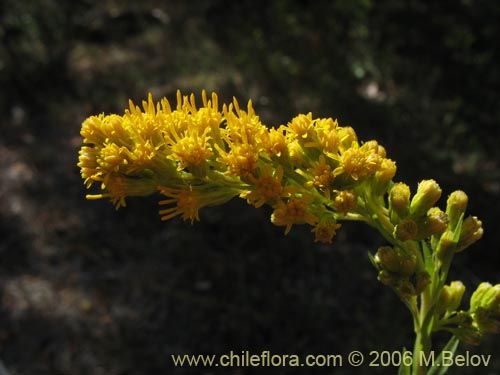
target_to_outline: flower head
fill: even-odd
[[[254,205],[257,209],[266,203],[273,203],[283,196],[286,190],[286,188],[282,185],[283,173],[284,173],[283,168],[279,165],[274,171],[270,166],[266,166],[260,169],[260,175],[257,177],[249,176],[249,181],[251,182],[252,190],[247,190],[240,194],[240,197],[246,199],[248,203]]]
[[[304,140],[307,138],[311,137],[314,132],[314,123],[312,117],[312,113],[308,113],[307,115],[301,114],[292,119],[292,121],[288,123],[287,130],[287,135],[291,138],[300,140]]]
[[[190,188],[182,189],[173,189],[164,187],[160,187],[160,193],[169,198],[159,202],[160,205],[167,205],[176,204],[172,207],[168,207],[159,211],[162,221],[168,220],[180,214],[184,221],[190,220],[192,225],[195,220],[199,221],[199,210],[201,207],[199,200],[194,192]]]
[[[341,227],[341,224],[338,224],[334,219],[330,218],[326,218],[321,220],[320,220],[312,230],[315,235],[315,242],[331,243],[335,235],[337,230]]]
[[[284,132],[285,131],[283,125],[277,129],[275,128],[268,129],[270,130],[262,133],[260,141],[262,142],[262,147],[265,152],[270,156],[275,156],[279,157],[283,156],[288,155],[288,151],[286,138]]]
[[[356,194],[354,190],[350,189],[351,190],[345,190],[336,192],[336,195],[333,203],[336,211],[342,214],[346,214],[352,211],[356,208],[357,202],[357,198]]]
[[[271,217],[272,223],[278,226],[286,226],[285,234],[288,234],[293,224],[304,224],[306,223],[313,226],[318,222],[318,217],[309,212],[308,208],[312,202],[313,197],[307,195],[300,197],[292,197],[286,201],[280,200],[275,204],[273,206],[274,210]]]
[[[352,147],[348,148],[341,154],[340,161],[340,166],[336,168],[333,172],[335,176],[344,175],[352,180],[361,182],[381,169],[380,166],[385,157],[385,150],[381,147],[379,147],[376,141],[371,141],[359,146],[355,143],[352,144]]]
[[[175,141],[171,141],[171,153],[168,158],[178,162],[178,169],[181,170],[188,167],[197,166],[213,155],[209,140],[210,139],[207,135],[209,128],[206,129],[202,134],[198,134],[197,129],[188,128],[182,138],[178,136]]]

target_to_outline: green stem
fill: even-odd
[[[433,304],[431,300],[431,296],[429,292],[429,287],[421,295],[421,299],[420,310],[418,315],[418,319],[414,320],[415,326],[415,333],[416,335],[413,354],[413,375],[425,375],[427,370],[421,361],[423,353],[428,354],[431,348],[431,339],[432,327],[434,320],[430,317],[428,315]]]

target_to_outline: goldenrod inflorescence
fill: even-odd
[[[368,196],[381,196],[385,193],[396,171],[395,163],[386,157],[385,149],[375,141],[360,144],[353,128],[339,126],[336,120],[329,118],[313,119],[312,114],[300,114],[286,125],[270,128],[262,124],[249,100],[245,111],[235,98],[232,103],[219,106],[217,94],[213,93],[210,98],[203,91],[201,108],[197,108],[194,95],[183,96],[178,91],[174,110],[166,98],[155,104],[151,95],[141,108],[131,103],[123,115],[102,115],[89,117],[83,124],[81,132],[86,145],[81,148],[78,166],[87,187],[99,182],[102,194],[88,195],[89,199],[109,197],[116,207],[125,206],[126,197],[148,195],[158,192],[168,198],[160,201],[162,221],[180,215],[184,220],[199,221],[199,208],[221,204],[236,196],[246,199],[248,203],[257,207],[267,204],[273,208],[271,220],[275,225],[284,226],[287,234],[295,223],[312,225],[317,241],[330,242],[343,219],[363,219],[362,211]]]
[[[461,281],[446,282],[453,257],[480,239],[483,233],[482,223],[477,217],[465,215],[469,197],[459,189],[449,194],[445,212],[436,205],[442,194],[440,186],[432,179],[421,181],[413,195],[409,186],[401,182],[392,182],[396,172],[396,163],[387,157],[385,149],[376,141],[360,142],[353,128],[339,125],[333,118],[313,118],[311,113],[298,115],[285,125],[270,127],[262,124],[249,101],[245,109],[240,108],[237,100],[220,106],[215,92],[209,97],[202,91],[202,105],[197,107],[194,95],[183,96],[177,91],[177,102],[174,110],[166,98],[155,104],[150,94],[140,107],[131,102],[123,115],[97,115],[84,120],[81,131],[84,143],[80,150],[78,164],[87,189],[98,183],[101,193],[86,195],[88,199],[109,198],[117,208],[125,206],[127,197],[162,194],[160,214],[162,220],[168,220],[178,216],[192,223],[200,219],[199,212],[202,207],[222,204],[237,196],[258,208],[266,204],[272,208],[271,223],[285,228],[285,235],[296,224],[309,224],[317,242],[331,243],[343,220],[362,221],[376,228],[389,244],[381,247],[370,258],[378,273],[378,280],[393,289],[412,313],[416,337],[414,355],[431,350],[431,334],[436,331],[447,331],[453,334],[450,345],[456,340],[477,344],[485,333],[500,333],[500,286],[482,282],[472,296],[469,310],[459,310],[465,287]],[[425,375],[425,367],[414,361],[412,374]],[[399,372],[409,374],[409,368]]]

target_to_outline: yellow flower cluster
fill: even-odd
[[[442,330],[451,332],[465,342],[477,344],[485,333],[500,333],[500,286],[483,283],[473,295],[469,311],[457,310],[466,287],[458,281],[445,285],[452,258],[478,240],[483,234],[482,223],[476,216],[465,216],[468,199],[466,194],[459,190],[449,195],[445,212],[435,205],[443,192],[434,180],[421,180],[413,197],[407,184],[392,182],[396,172],[396,163],[387,157],[385,149],[375,141],[359,142],[354,128],[341,126],[333,118],[313,118],[312,113],[300,114],[284,125],[269,127],[261,123],[253,108],[251,100],[243,110],[236,100],[220,106],[215,92],[209,97],[203,91],[201,107],[197,106],[194,95],[184,96],[179,91],[174,109],[166,98],[155,103],[150,95],[140,108],[131,102],[123,115],[97,115],[84,120],[81,131],[84,144],[80,149],[78,166],[87,189],[97,183],[101,193],[87,195],[88,199],[109,198],[116,208],[125,206],[127,197],[161,194],[159,215],[164,221],[178,216],[192,223],[200,218],[200,208],[222,204],[238,196],[257,208],[267,205],[272,209],[271,222],[289,232],[294,225],[309,224],[317,242],[331,243],[343,220],[363,221],[377,229],[391,245],[381,247],[371,259],[378,272],[378,280],[391,287],[407,305],[414,318],[417,341],[422,343],[422,351],[431,332]]]
[[[158,192],[167,199],[160,200],[162,221],[178,216],[192,222],[199,219],[199,211],[202,207],[221,204],[238,195],[256,208],[267,204],[273,208],[271,220],[275,225],[284,226],[287,234],[294,224],[310,224],[317,241],[330,243],[340,225],[339,220],[370,220],[366,214],[368,205],[380,198],[387,192],[396,171],[395,163],[386,157],[385,149],[375,141],[360,143],[352,127],[343,127],[331,118],[314,119],[311,113],[298,115],[287,124],[276,127],[268,127],[261,123],[250,100],[245,110],[241,108],[235,98],[232,103],[219,106],[217,95],[202,93],[202,106],[197,108],[194,95],[183,96],[177,91],[177,102],[174,109],[166,98],[155,104],[151,95],[142,104],[142,109],[131,102],[123,115],[101,115],[89,117],[82,125],[81,133],[85,145],[81,148],[78,166],[88,189],[97,182],[102,190],[100,194],[88,195],[88,199],[109,198],[117,208],[125,205],[125,198],[133,196],[145,196]]]

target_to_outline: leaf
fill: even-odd
[[[376,268],[379,272],[380,268],[371,252],[368,252],[368,256],[370,261],[375,268]]]
[[[454,354],[458,348],[459,340],[456,335],[451,337],[451,338],[445,346],[431,368],[427,371],[426,375],[444,375],[448,370],[450,366],[442,366],[443,356],[443,352],[450,352]]]
[[[398,375],[411,375],[411,365],[405,365],[405,361],[403,360],[400,365],[398,371]],[[402,351],[403,355],[404,353],[409,352],[404,346]],[[403,357],[404,359],[404,354]]]
[[[453,236],[453,241],[456,245],[458,243],[460,238],[462,226],[463,221],[464,217],[464,214],[462,213],[455,228],[455,230]]]
[[[432,275],[434,271],[434,264],[432,255],[430,250],[429,247],[425,241],[421,241],[421,245],[423,252],[424,258],[425,268],[429,275]]]

